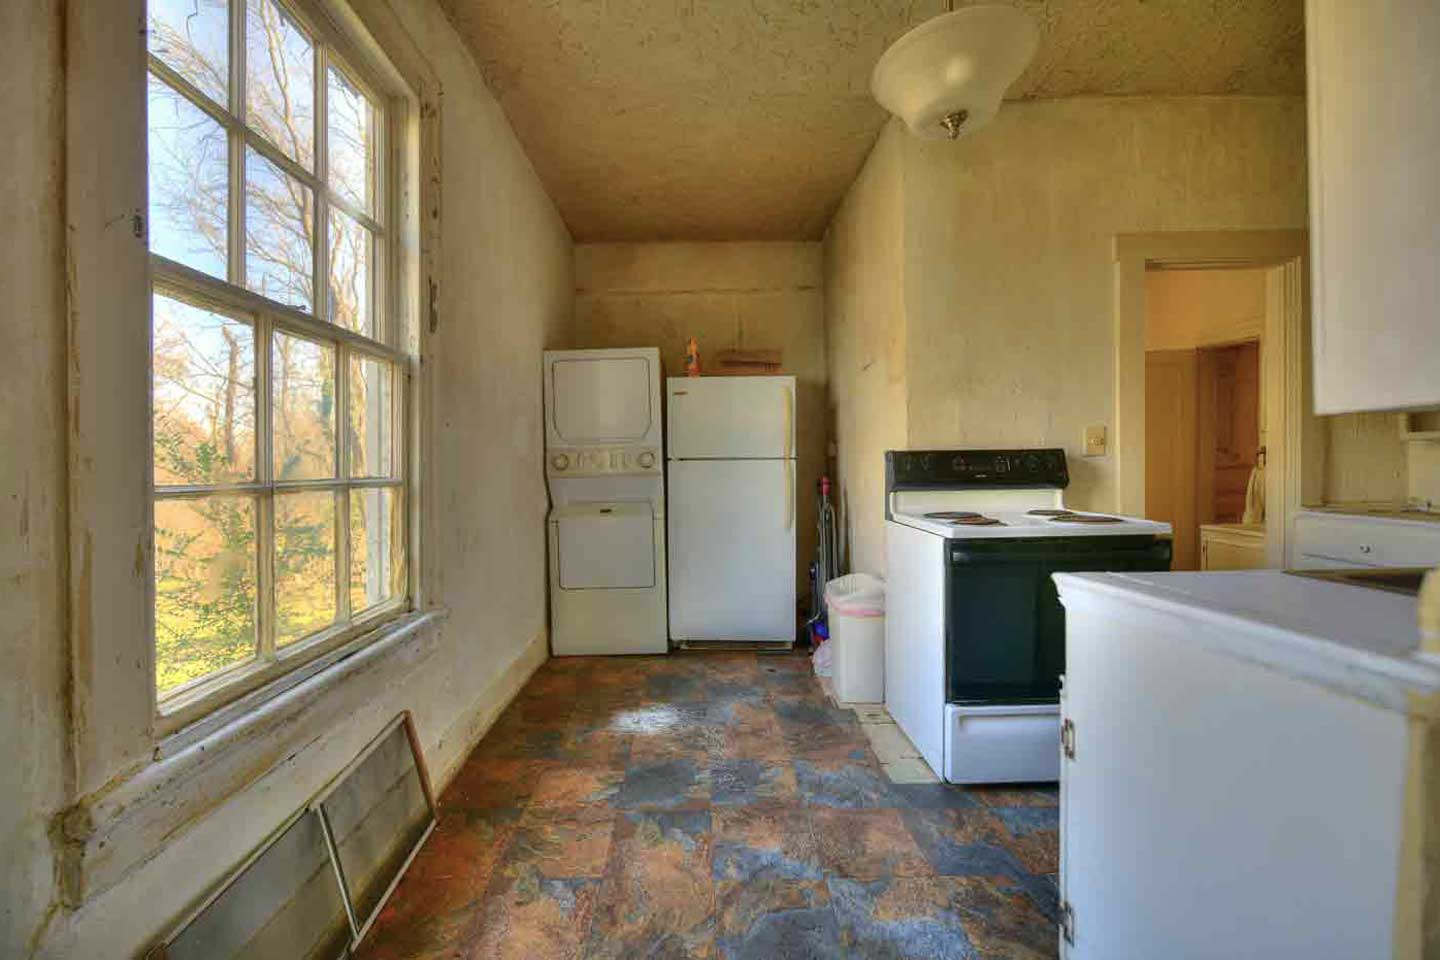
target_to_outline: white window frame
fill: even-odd
[[[357,682],[356,671],[401,670],[445,613],[431,598],[424,546],[434,535],[428,459],[432,383],[423,373],[437,321],[440,254],[439,178],[441,87],[427,59],[385,0],[300,0],[310,21],[345,42],[335,44],[348,66],[361,65],[390,112],[384,156],[396,220],[387,223],[395,322],[387,348],[403,356],[409,392],[403,404],[403,473],[409,607],[356,626],[352,637],[336,636],[305,663],[269,679],[259,677],[216,698],[161,716],[155,696],[151,426],[151,303],[155,269],[147,239],[147,85],[149,73],[145,0],[66,0],[64,191],[67,336],[67,464],[68,718],[66,738],[66,796],[85,806],[153,776],[167,781],[215,754],[213,735],[243,737],[226,748],[240,756],[258,744],[258,718],[314,713],[335,691]],[[90,865],[107,876],[154,851],[140,848],[121,856],[115,831],[129,828],[97,816],[67,836],[62,898],[72,906],[104,880]],[[227,288],[246,311],[267,310],[300,327],[313,322],[327,340],[346,336],[343,330]],[[158,810],[183,808],[183,795],[153,790]],[[233,768],[236,789],[255,764],[249,760]],[[200,754],[189,748],[208,737],[213,749]]]
[[[401,220],[390,224],[394,290],[410,384],[404,456],[411,613],[401,613],[192,721],[173,717],[163,724],[155,708],[153,614],[150,580],[153,547],[150,381],[152,266],[147,239],[147,48],[145,0],[65,0],[64,169],[67,457],[65,582],[68,595],[64,814],[56,818],[58,898],[68,907],[79,908],[158,856],[188,827],[263,777],[290,752],[319,737],[345,736],[355,703],[401,683],[435,650],[446,610],[435,601],[437,571],[425,563],[425,546],[438,537],[431,458],[434,382],[425,373],[434,354],[442,285],[440,167],[443,96],[434,68],[388,0],[304,0],[306,10],[347,40],[346,60],[371,67],[395,113],[386,154]]]
[[[245,122],[247,0],[229,0],[229,104],[218,104],[147,50],[147,71],[219,124],[228,137],[227,279],[221,280],[151,252],[152,291],[239,319],[252,326],[255,355],[255,474],[251,482],[158,488],[150,475],[151,519],[155,502],[217,494],[249,496],[256,507],[256,650],[254,658],[210,673],[160,694],[154,661],[149,675],[157,732],[170,733],[412,610],[414,591],[408,577],[402,594],[355,614],[350,608],[349,534],[351,491],[372,488],[395,489],[402,512],[409,506],[410,416],[413,387],[411,355],[400,347],[407,341],[400,285],[388,280],[399,273],[388,228],[404,219],[387,147],[399,138],[405,103],[382,93],[383,87],[347,48],[344,38],[298,0],[272,0],[303,29],[314,49],[314,173],[288,157]],[[311,190],[314,206],[310,313],[250,293],[245,284],[245,163],[251,149]],[[298,337],[331,348],[334,365],[336,444],[335,476],[322,480],[276,481],[273,476],[270,361],[276,334]],[[323,491],[334,493],[336,616],[331,625],[277,650],[275,596],[275,501],[282,492]],[[327,182],[329,69],[337,69],[376,106],[378,125],[373,216],[341,196]],[[394,373],[390,430],[394,459],[391,477],[355,479],[349,477],[349,378],[351,357],[383,359]],[[330,207],[337,208],[369,230],[377,242],[370,277],[374,339],[327,321],[329,292],[328,235]],[[154,643],[154,543],[148,587],[152,652]],[[415,553],[407,517],[402,534],[406,561]]]

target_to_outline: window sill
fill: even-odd
[[[333,647],[311,657],[293,668],[265,680],[253,688],[204,712],[194,713],[194,707],[204,708],[213,695],[207,693],[189,704],[182,702],[171,708],[163,708],[156,718],[156,731],[159,736],[152,759],[159,760],[178,755],[186,748],[231,725],[242,722],[246,716],[264,708],[265,704],[372,645],[387,643],[408,633],[419,621],[435,612],[405,611],[401,612],[391,613],[362,626],[359,631],[349,630],[353,635],[336,644],[337,637],[329,640]],[[226,689],[222,687],[213,692],[223,694]]]
[[[437,629],[448,613],[441,608],[401,615],[157,742],[153,762],[101,789],[70,809],[63,818],[62,891],[66,904],[75,907],[118,882],[131,871],[151,859],[189,827],[267,773],[272,768],[341,722],[434,652]]]

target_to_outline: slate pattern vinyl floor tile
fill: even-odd
[[[896,784],[885,776],[857,715],[828,701],[802,655],[686,653],[662,657],[570,658],[546,662],[477,746],[440,798],[441,819],[357,953],[360,960],[625,960],[808,960],[942,958],[1027,960],[1057,956],[1059,792],[1052,785],[967,789],[939,783]]]

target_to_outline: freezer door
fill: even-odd
[[[672,640],[793,640],[795,631],[795,474],[792,460],[672,461],[669,473],[668,541],[670,572],[670,624]]]
[[[670,378],[667,382],[668,454],[671,459],[788,458],[794,456],[795,379],[787,377],[718,377]]]

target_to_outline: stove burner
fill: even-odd
[[[987,526],[1004,525],[1000,520],[980,515],[974,515],[976,516],[953,519],[949,521],[952,526]]]
[[[949,523],[953,526],[986,526],[1003,525],[1001,521],[970,511],[937,511],[924,514],[925,518]]]
[[[1063,513],[1051,516],[1051,522],[1090,524],[1110,524],[1123,522],[1121,518],[1101,515],[1091,515],[1072,513]]]
[[[1049,509],[1043,508],[1041,509],[1034,509],[1027,511],[1027,515],[1033,516],[1052,517],[1059,517],[1071,515],[1074,512],[1063,509]]]

